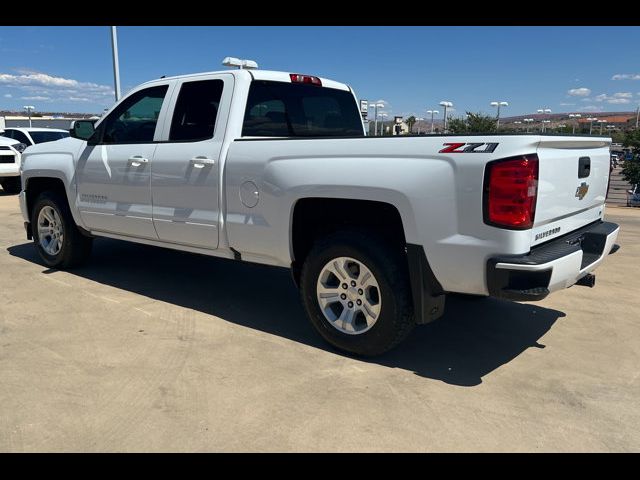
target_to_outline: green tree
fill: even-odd
[[[636,161],[625,161],[622,171],[623,178],[632,185],[640,185],[640,162]]]
[[[628,147],[632,149],[632,154],[636,155],[640,154],[640,130],[630,130],[626,132],[623,143],[624,147]]]
[[[612,139],[613,143],[619,143],[623,144],[625,143],[625,139],[627,132],[619,131],[613,131],[611,137],[612,135]]]
[[[572,134],[573,130],[573,129],[572,125],[565,124],[564,128],[559,126],[552,130],[556,133],[563,134]]]
[[[485,115],[479,112],[475,113],[470,112],[466,112],[466,118],[455,118],[448,121],[448,131],[453,134],[476,133],[494,133],[497,131],[496,126],[496,117]]]
[[[407,125],[409,130],[409,134],[411,134],[413,129],[414,123],[415,125],[416,119],[414,115],[410,116],[405,120],[405,122]]]
[[[637,185],[640,184],[640,161],[637,160],[637,156],[640,155],[640,130],[631,130],[626,133],[624,140],[624,147],[630,148],[633,155],[636,160],[628,160],[624,162],[624,166],[621,173],[626,181],[633,185]]]
[[[449,132],[455,134],[464,133],[468,133],[468,126],[466,120],[462,118],[454,118],[448,120],[448,125],[447,125]]]

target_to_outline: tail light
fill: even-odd
[[[538,172],[538,158],[536,154],[531,154],[493,161],[488,163],[485,170],[483,208],[484,206],[484,220],[487,224],[503,228],[514,229],[528,229],[533,226],[537,196]]]
[[[290,76],[291,81],[294,83],[312,84],[313,85],[322,86],[322,82],[321,82],[320,78],[313,76],[308,75],[296,74],[292,73]]]

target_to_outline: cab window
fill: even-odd
[[[167,85],[161,85],[136,92],[122,102],[105,120],[99,127],[99,132],[101,139],[100,143],[107,144],[152,143],[160,112],[168,87]]]

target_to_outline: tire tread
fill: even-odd
[[[61,193],[54,190],[41,192],[34,203],[31,215],[31,220],[33,235],[33,240],[39,254],[42,259],[49,267],[61,269],[69,269],[79,265],[86,261],[91,252],[92,246],[92,238],[83,235],[78,228],[75,223],[66,198]],[[61,215],[64,228],[64,242],[61,256],[53,258],[42,249],[39,243],[37,228],[37,214],[40,206],[44,203],[51,203],[55,205]]]
[[[302,300],[315,327],[327,341],[337,348],[362,356],[372,356],[379,355],[394,348],[406,338],[415,326],[415,322],[405,254],[399,246],[385,241],[373,232],[363,229],[346,229],[328,235],[317,240],[311,249],[303,264],[300,283]],[[391,334],[383,338],[376,338],[372,344],[368,345],[344,337],[342,343],[332,330],[325,332],[318,326],[317,321],[327,323],[321,313],[317,314],[317,300],[315,300],[315,287],[311,290],[318,278],[313,278],[316,259],[321,258],[328,250],[343,247],[355,249],[372,259],[389,280],[390,293],[393,297],[398,314],[392,319],[393,323]],[[327,325],[327,329],[333,329],[332,325]]]

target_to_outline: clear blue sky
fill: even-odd
[[[443,100],[453,101],[457,115],[466,110],[492,112],[489,101],[505,100],[511,103],[503,112],[503,116],[532,113],[539,108],[551,108],[553,112],[634,111],[640,100],[640,28],[636,27],[118,27],[122,93],[142,82],[162,76],[223,69],[219,63],[225,55],[257,60],[261,68],[319,75],[349,83],[361,99],[388,101],[389,114],[426,116],[425,110]],[[19,109],[28,104],[44,111],[100,112],[113,103],[113,81],[109,27],[0,27],[0,109]]]

